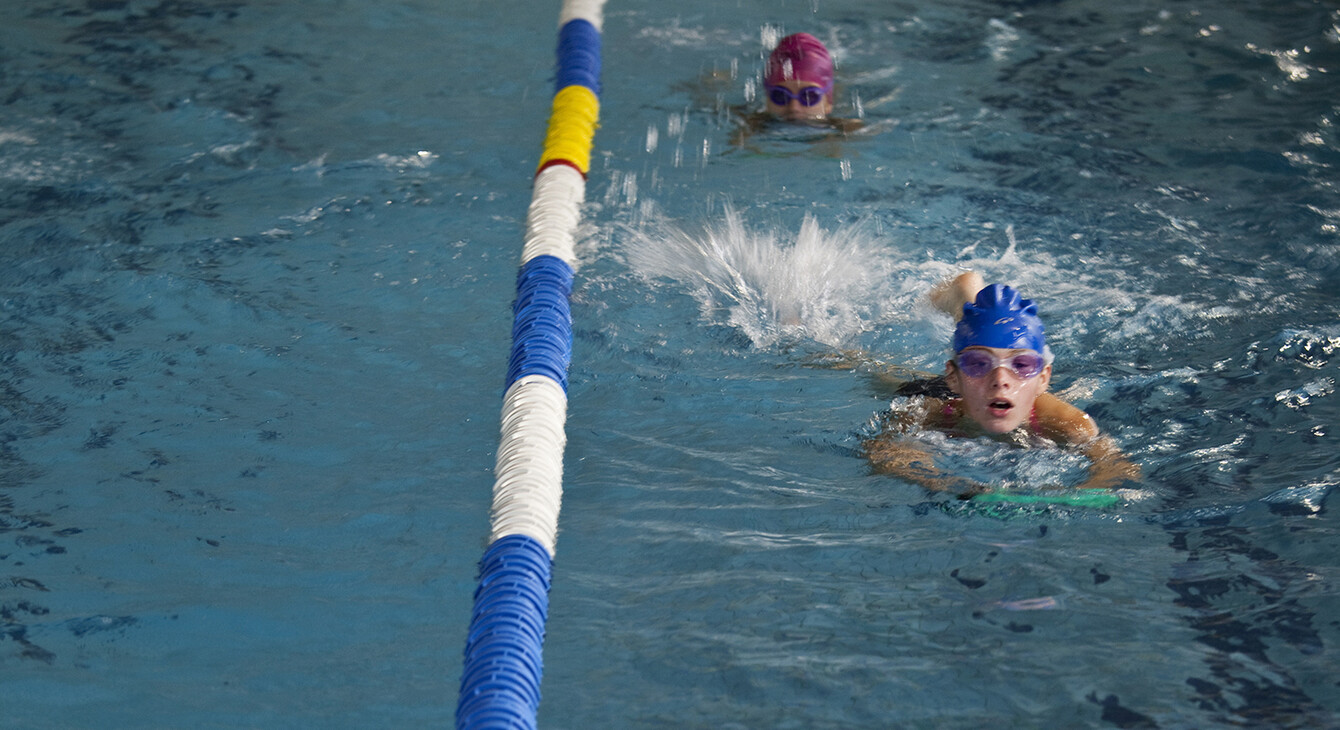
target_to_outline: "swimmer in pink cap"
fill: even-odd
[[[788,120],[825,120],[833,110],[833,63],[828,50],[818,39],[808,33],[796,33],[781,40],[769,57],[764,80],[765,102],[769,113]]]

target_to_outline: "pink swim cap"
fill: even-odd
[[[781,40],[770,55],[764,80],[765,84],[774,85],[782,81],[793,79],[813,83],[823,87],[826,91],[831,90],[833,79],[833,64],[827,49],[818,39],[808,33],[796,33]]]

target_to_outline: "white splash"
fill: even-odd
[[[805,216],[793,241],[781,240],[771,231],[748,229],[735,209],[727,205],[719,221],[692,232],[661,219],[627,230],[623,248],[626,260],[637,274],[650,281],[669,279],[687,288],[701,304],[705,320],[737,327],[761,348],[785,339],[806,338],[831,347],[849,345],[856,336],[881,322],[889,276],[895,267],[890,254],[860,222],[827,232],[812,216]]]

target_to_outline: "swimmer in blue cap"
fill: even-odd
[[[917,425],[963,435],[979,434],[1029,443],[1038,440],[1081,449],[1091,461],[1089,476],[1082,488],[1107,488],[1138,477],[1138,469],[1125,459],[1109,438],[1101,436],[1095,423],[1084,411],[1046,392],[1052,376],[1052,354],[1045,340],[1045,329],[1034,304],[1012,288],[998,284],[986,286],[978,273],[967,272],[937,288],[931,295],[933,305],[958,319],[952,340],[952,356],[947,362],[942,380],[930,381],[935,387],[921,387],[913,394],[925,396],[927,407],[917,423],[892,423],[892,428],[865,443],[867,454],[876,470],[905,478],[933,489],[969,494],[981,492],[984,487],[964,479],[943,476],[935,467],[931,455],[900,437]]]

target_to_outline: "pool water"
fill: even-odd
[[[1324,2],[1057,3],[693,1],[606,5],[602,107],[579,242],[563,504],[545,651],[541,727],[1324,727],[1340,724],[1337,524],[1328,500],[1340,479],[1336,377],[1340,367],[1339,12]],[[0,11],[0,345],[0,725],[19,727],[375,727],[450,725],[488,511],[523,221],[550,107],[557,3],[49,1]],[[870,371],[832,366],[851,351],[889,367],[939,371],[950,329],[923,299],[934,282],[970,266],[1038,301],[1057,360],[1054,388],[1090,413],[1143,471],[1114,508],[963,503],[870,471],[860,448],[892,403]],[[743,133],[769,43],[802,29],[824,40],[838,59],[839,115],[862,120],[857,133],[771,126]],[[1063,479],[1081,467],[1066,452],[943,443],[946,460],[1012,486]]]

